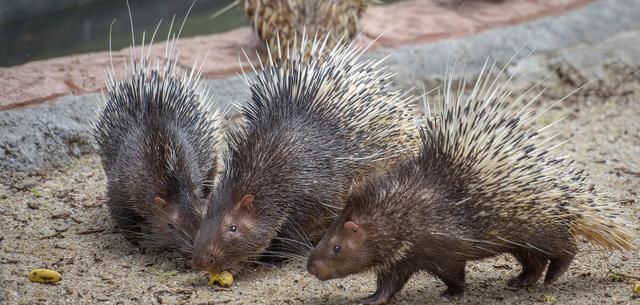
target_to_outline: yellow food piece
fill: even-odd
[[[211,285],[217,284],[223,287],[229,287],[232,285],[233,281],[233,276],[230,272],[226,271],[224,271],[220,273],[216,273],[210,272],[208,276],[208,284]]]
[[[35,269],[27,274],[28,278],[33,282],[41,283],[54,284],[62,280],[61,274],[54,270],[39,268],[41,269]]]
[[[640,294],[640,281],[635,281],[633,285],[633,292],[636,294]]]

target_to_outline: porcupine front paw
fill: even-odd
[[[448,287],[445,291],[441,293],[441,297],[452,300],[459,299],[464,295],[464,288],[460,287]]]
[[[374,305],[385,304],[390,300],[390,296],[376,291],[375,293],[371,295],[360,300],[360,302],[364,305]]]

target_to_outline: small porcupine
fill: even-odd
[[[224,156],[224,169],[210,198],[206,217],[195,241],[193,260],[195,266],[211,272],[228,271],[236,272],[246,263],[258,259],[289,256],[306,252],[339,211],[353,179],[385,166],[409,151],[406,147],[417,147],[418,137],[412,111],[408,106],[412,99],[409,95],[391,89],[390,75],[380,66],[382,61],[360,61],[361,52],[352,45],[339,45],[328,51],[325,59],[319,59],[325,48],[326,39],[314,39],[307,43],[307,39],[303,34],[302,50],[294,46],[286,60],[277,60],[257,74],[255,79],[245,78],[251,92],[251,99],[242,110],[245,120],[242,129],[228,133],[228,154]],[[311,48],[309,60],[305,58],[305,45]]]
[[[331,49],[341,40],[348,41],[354,38],[360,29],[359,18],[372,0],[328,0],[324,1],[308,0],[244,0],[244,12],[249,19],[254,30],[262,41],[266,43],[274,56],[278,58],[283,56],[276,56],[277,52],[284,54],[286,50],[281,50],[281,46],[285,47],[301,41],[302,32],[313,33],[326,33],[330,36],[326,46]]]
[[[526,106],[518,110],[514,106],[526,96],[522,96],[511,105],[505,100],[509,92],[504,85],[481,75],[473,89],[465,96],[462,84],[457,92],[452,88],[450,75],[444,86],[445,90],[439,101],[441,109],[437,119],[428,120],[422,130],[421,150],[417,156],[400,162],[387,172],[356,182],[341,214],[310,254],[307,266],[309,272],[322,280],[338,278],[366,270],[374,270],[377,276],[377,291],[361,301],[366,304],[383,304],[398,292],[416,271],[427,271],[442,280],[448,288],[444,295],[456,296],[464,292],[465,262],[506,253],[513,254],[522,265],[522,272],[508,283],[513,286],[528,286],[534,284],[546,270],[545,284],[551,284],[567,270],[577,251],[576,237],[581,236],[598,246],[609,249],[633,250],[631,224],[622,217],[622,208],[586,180],[588,175],[576,168],[571,160],[551,156],[548,152],[553,149],[547,127],[535,131],[531,126],[536,117]]]
[[[174,58],[175,38],[167,42],[165,58],[151,62],[148,53],[144,55],[144,37],[139,62],[135,57],[135,48],[132,46],[130,66],[126,67],[123,79],[116,78],[113,66],[107,74],[107,91],[104,97],[105,104],[93,129],[101,161],[107,177],[107,203],[112,216],[120,228],[130,240],[136,242],[142,239],[150,240],[157,246],[173,249],[190,256],[194,238],[204,213],[204,199],[211,190],[207,184],[215,177],[217,166],[216,146],[220,139],[223,119],[220,113],[211,109],[208,94],[199,80],[200,74],[195,64],[190,71],[179,68]]]

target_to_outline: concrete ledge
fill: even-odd
[[[392,56],[388,61],[391,71],[398,73],[396,79],[400,87],[407,88],[422,84],[425,80],[440,79],[444,73],[447,61],[459,57],[463,59],[468,73],[477,73],[487,56],[497,59],[498,64],[502,64],[512,57],[517,50],[525,46],[514,64],[524,79],[547,75],[554,64],[563,63],[570,65],[587,79],[597,79],[602,76],[604,64],[615,63],[627,65],[636,65],[640,46],[636,45],[640,38],[640,3],[623,0],[606,0],[593,3],[563,15],[546,17],[529,23],[490,30],[470,37],[453,39],[418,45],[403,46],[392,50],[380,48],[365,55],[372,58],[380,58],[392,52]],[[61,98],[50,104],[36,106],[29,108],[0,112],[0,127],[3,131],[0,135],[0,170],[30,170],[69,160],[81,154],[95,151],[87,127],[95,118],[97,94]],[[237,77],[205,81],[219,107],[229,107],[231,102],[241,102],[249,96],[243,82]],[[535,55],[523,62],[518,60],[536,48]]]

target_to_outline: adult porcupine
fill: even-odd
[[[107,92],[104,97],[105,105],[92,131],[98,144],[101,161],[107,177],[107,201],[111,214],[126,236],[134,240],[144,237],[157,245],[178,250],[186,255],[190,255],[194,238],[204,213],[204,198],[210,190],[205,184],[214,177],[216,170],[216,146],[219,139],[222,117],[218,112],[209,109],[210,103],[207,93],[200,82],[196,65],[189,71],[179,68],[174,60],[175,44],[175,40],[167,43],[165,59],[151,62],[148,54],[144,56],[144,40],[140,60],[136,58],[132,47],[130,66],[126,69],[124,79],[117,79],[112,68],[107,75]]]
[[[341,40],[348,41],[356,36],[359,30],[359,18],[372,0],[328,0],[324,1],[308,0],[244,0],[244,10],[258,36],[267,44],[274,55],[278,49],[282,54],[287,50],[280,50],[281,46],[285,47],[291,45],[296,41],[301,41],[302,34],[306,29],[306,33],[327,33],[330,37],[327,43],[328,48],[332,48]]]
[[[246,120],[242,129],[228,134],[228,154],[224,158],[225,169],[209,200],[208,211],[195,243],[193,259],[195,266],[211,272],[224,270],[237,271],[244,263],[266,256],[285,256],[309,250],[299,246],[316,240],[340,209],[353,179],[387,164],[407,151],[406,146],[417,147],[418,134],[408,104],[411,99],[390,89],[389,73],[380,68],[380,61],[359,61],[360,53],[352,46],[340,45],[329,51],[324,61],[318,58],[323,51],[326,40],[314,40],[308,44],[305,36],[302,45],[311,47],[309,62],[305,57],[305,51],[293,47],[286,60],[277,60],[261,72],[253,80],[246,78],[253,98],[242,110]]]
[[[552,145],[546,128],[534,132],[530,126],[535,118],[525,107],[514,113],[514,104],[507,104],[505,86],[481,76],[473,89],[466,97],[461,90],[452,90],[451,81],[445,82],[445,91],[440,101],[441,111],[437,121],[428,121],[422,130],[421,152],[414,158],[400,162],[388,172],[355,184],[343,211],[311,253],[307,265],[309,272],[322,280],[344,277],[370,268],[377,273],[377,291],[362,301],[367,304],[386,303],[416,271],[425,270],[440,278],[447,286],[446,295],[460,295],[464,290],[465,262],[505,253],[512,253],[523,266],[522,272],[508,283],[515,286],[533,285],[547,268],[545,283],[549,285],[567,270],[577,251],[576,237],[581,236],[603,248],[624,250],[633,249],[630,224],[621,217],[622,210],[592,185],[587,184],[584,172],[575,168],[571,160],[551,156],[548,152]]]

